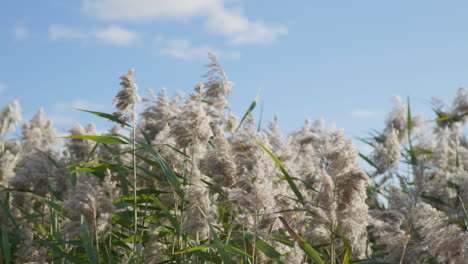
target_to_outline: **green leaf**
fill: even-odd
[[[169,144],[162,144],[172,149],[184,157],[188,159],[190,159],[190,156],[188,155],[184,152]]]
[[[351,245],[347,239],[343,238],[342,240],[345,248],[345,254],[343,258],[342,264],[349,264],[350,262],[351,255],[352,251],[352,249]]]
[[[3,211],[8,217],[8,218],[15,227],[17,232],[20,230],[20,227],[16,221],[14,216],[11,214],[10,207],[10,201],[9,203],[10,195],[10,191],[14,189],[6,189],[4,190],[6,194],[3,201],[4,203],[5,204],[1,204]]]
[[[76,186],[77,180],[77,174],[75,173],[70,172],[70,181],[72,185],[72,186]],[[71,163],[73,164],[66,167],[69,168],[67,169],[74,170],[76,167],[77,166],[73,165],[74,162],[73,161],[73,155],[69,155],[71,156],[70,159],[71,157],[70,163]],[[106,146],[105,144],[104,146]]]
[[[363,154],[361,153],[357,154],[370,165],[376,169],[381,175],[383,172],[376,164]]]
[[[114,136],[107,136],[87,135],[75,135],[73,136],[69,136],[63,137],[61,138],[80,139],[85,139],[90,140],[101,143],[106,144],[127,144],[129,143],[123,140],[118,137]]]
[[[263,102],[262,100],[260,111],[260,115],[258,125],[257,132],[260,132],[261,131],[261,127],[263,118]]]
[[[278,158],[269,150],[257,139],[255,139],[255,140],[260,147],[266,151],[280,169],[286,179],[286,180],[295,194],[298,199],[301,203],[305,200],[298,188],[294,182],[292,178],[286,170],[285,168]]]
[[[8,228],[7,223],[2,223],[2,250],[4,257],[5,263],[11,263],[11,251],[9,239],[8,234]]]
[[[234,133],[236,133],[241,126],[242,124],[250,113],[252,112],[256,105],[258,101],[258,97],[254,99],[254,100],[249,107],[239,123],[238,127],[235,129]]]
[[[161,166],[157,162],[140,155],[136,154],[136,158],[137,157],[142,160],[149,165],[153,166],[153,167],[161,169]]]
[[[147,143],[139,141],[137,141],[142,147],[156,158],[156,161],[159,166],[165,175],[169,183],[173,189],[177,192],[180,197],[184,197],[184,193],[183,192],[180,188],[180,184],[174,172],[169,165],[156,150],[154,150],[152,146]],[[141,131],[144,136],[146,141],[149,142],[149,139],[146,133],[142,130]]]
[[[91,264],[97,264],[97,258],[96,253],[93,248],[89,233],[88,227],[85,220],[83,215],[81,215],[81,239],[86,252],[87,256]]]
[[[407,126],[408,138],[410,138],[412,130],[412,123],[411,112],[410,103],[410,99],[408,96],[407,101]]]
[[[167,217],[175,229],[176,229],[177,233],[180,232],[181,229],[179,223],[175,217],[171,214],[166,206],[164,206],[162,202],[157,198],[154,199],[154,200],[159,207],[160,207],[163,212]],[[192,201],[195,202],[197,201]]]
[[[303,184],[304,184],[305,187],[313,191],[318,193],[318,190],[317,190],[310,184],[302,179],[295,177],[291,177],[292,180],[299,181]],[[279,179],[286,180],[286,178],[284,177],[282,177]]]
[[[428,195],[427,196],[424,192],[420,194],[420,197],[427,200],[437,203],[441,205],[445,205],[445,202],[442,200],[433,196]]]
[[[268,244],[257,236],[256,239],[255,243],[255,247],[265,254],[268,257],[274,261],[279,263],[280,261],[281,254],[273,247]],[[253,242],[253,234],[246,232],[245,231],[244,236],[251,242]]]
[[[234,253],[245,256],[249,258],[251,258],[253,257],[242,250],[233,246],[227,245],[223,245],[223,246],[226,251],[226,252],[230,253]]]
[[[36,198],[42,201],[47,204],[57,212],[63,215],[63,207],[59,204],[58,204],[53,201],[43,197],[36,195],[32,194],[29,194]]]
[[[408,96],[407,101],[407,134],[408,138],[409,152],[411,160],[411,164],[413,165],[417,165],[417,158],[413,149],[412,138],[411,140],[412,126],[412,121],[410,103],[410,99]]]
[[[52,249],[54,253],[63,257],[68,260],[72,263],[77,264],[83,264],[88,263],[74,256],[67,253],[61,246],[57,246],[57,245],[55,242],[51,243],[47,241],[45,241],[40,244],[42,244],[48,248],[50,248]]]
[[[78,168],[74,170],[73,169],[70,173],[84,172],[99,173],[104,173],[107,168],[107,166],[99,166],[97,167],[86,167]]]
[[[221,241],[214,230],[211,224],[209,224],[209,228],[211,235],[213,238],[214,245],[220,254],[222,259],[224,263],[233,263],[229,258],[229,257],[226,251],[225,246]]]
[[[48,159],[56,168],[60,168],[60,167],[56,161],[48,154],[37,148],[35,149],[38,151]]]
[[[99,112],[94,111],[90,111],[81,109],[75,109],[77,110],[90,113],[95,115],[112,121],[120,124],[123,126],[131,127],[131,125],[130,125],[124,121],[119,119],[115,116],[111,114]]]
[[[208,188],[209,188],[217,193],[223,197],[227,199],[228,197],[227,193],[220,187],[208,181],[202,179],[201,181],[205,183],[206,185],[207,183]]]
[[[201,250],[205,250],[204,249],[213,247],[212,245],[208,245],[202,244],[204,245],[201,245],[190,248],[180,251],[174,253],[171,255],[177,255],[185,253],[188,253]]]
[[[447,186],[450,188],[454,189],[458,192],[462,191],[461,190],[460,184],[459,186],[457,183],[456,183],[452,181],[448,180],[447,182]]]
[[[127,173],[125,169],[122,161],[120,157],[118,156],[116,156],[115,160],[116,160],[119,166],[116,167],[117,169],[119,179],[120,183],[120,186],[124,195],[127,195],[128,193],[128,185],[129,183],[127,177]],[[103,145],[110,153],[115,154],[115,152],[111,147],[107,145]]]
[[[39,229],[42,234],[47,234],[48,233],[46,229],[40,224],[37,224],[37,225]]]
[[[129,258],[128,264],[133,264],[136,260],[137,262],[137,260],[141,253],[142,247],[143,249],[142,243],[140,240],[137,245],[136,251],[135,252],[130,259]]]
[[[360,264],[396,264],[394,263],[386,262],[376,261],[370,260],[372,261],[363,262]]]
[[[312,246],[311,246],[302,238],[297,234],[294,231],[288,224],[284,218],[283,217],[279,217],[279,218],[283,224],[290,235],[309,256],[314,261],[319,264],[324,264],[324,263],[320,256],[318,252],[314,250]]]

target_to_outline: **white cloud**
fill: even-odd
[[[6,85],[2,83],[0,83],[0,95],[3,94],[6,89]]]
[[[78,99],[71,102],[58,102],[55,104],[55,108],[60,111],[63,111],[77,109],[90,110],[94,111],[97,110],[101,110],[105,107],[104,106],[100,104],[91,102],[86,100],[82,100]]]
[[[19,40],[24,40],[30,37],[30,32],[28,28],[22,24],[19,24],[15,25],[13,32],[16,39]]]
[[[202,58],[206,58],[208,53],[210,52],[215,54],[219,57],[230,58],[238,58],[240,55],[236,52],[224,52],[213,49],[207,46],[202,46],[198,47],[194,46],[187,40],[180,39],[176,40],[165,40],[160,36],[155,37],[155,42],[160,46],[159,50],[159,54],[169,56],[177,59],[188,60],[198,59]]]
[[[70,127],[76,123],[76,121],[75,119],[70,117],[70,115],[66,115],[61,113],[52,113],[47,115],[47,118],[53,121],[55,125]]]
[[[73,28],[67,26],[56,24],[52,24],[49,28],[49,38],[52,40],[86,40],[89,38],[89,34],[82,30],[81,29]]]
[[[82,9],[85,13],[98,18],[106,20],[126,20],[135,21],[159,19],[184,19],[199,16],[205,13],[213,7],[221,4],[219,0],[84,0],[83,2]]]
[[[211,50],[206,47],[193,47],[189,41],[185,40],[169,40],[165,42],[165,46],[161,49],[160,53],[174,58],[188,60],[204,56]]]
[[[211,32],[225,36],[232,44],[254,44],[271,42],[275,40],[279,37],[288,33],[287,27],[283,25],[268,25],[261,21],[251,21],[242,14],[232,9],[226,7],[223,0],[83,0],[82,11],[87,14],[105,20],[145,21],[152,20],[187,20],[193,18],[200,17],[204,18],[205,29]]]
[[[260,21],[250,21],[240,14],[221,8],[214,11],[205,25],[208,30],[225,36],[234,44],[244,44],[267,43],[275,40],[280,36],[285,35],[289,32],[286,26],[275,26],[267,25]]]
[[[57,137],[66,137],[71,135],[69,129],[76,124],[80,123],[80,122],[72,120],[64,123],[60,123],[60,125],[64,126],[67,128],[58,131],[57,133]],[[109,132],[109,130],[105,129],[96,129],[96,133],[97,135],[101,135],[105,134]],[[121,130],[126,132],[125,133],[119,133],[121,134],[129,137],[130,133],[127,133],[126,130]],[[81,123],[83,125],[87,123]]]
[[[353,142],[360,153],[364,154],[366,156],[370,155],[373,152],[374,148],[370,146],[370,145],[359,140],[355,140],[357,141],[353,141]],[[366,164],[368,165],[367,162]]]
[[[96,31],[95,35],[97,38],[109,43],[122,46],[127,46],[134,43],[138,40],[139,37],[137,33],[130,31],[127,30],[117,26],[110,26],[108,28]]]
[[[63,40],[75,40],[82,41],[95,40],[99,40],[109,44],[121,46],[127,46],[132,44],[136,42],[139,38],[139,34],[125,29],[117,26],[110,26],[106,28],[95,30],[90,30],[86,31],[82,29],[65,26],[63,25],[54,24],[49,27],[49,39],[54,41]]]
[[[384,113],[380,111],[376,111],[361,109],[356,109],[350,112],[350,114],[354,117],[360,118],[364,118],[368,119],[371,118],[375,118],[379,117],[380,118],[383,114]]]
[[[80,120],[81,120],[79,112],[75,109],[80,109],[94,111],[101,111],[105,110],[105,106],[97,103],[92,102],[87,100],[77,99],[69,102],[65,101],[56,102],[52,109],[48,115],[48,119],[49,118],[54,121],[54,123],[60,126],[67,127],[71,127]]]

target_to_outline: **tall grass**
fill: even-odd
[[[398,102],[386,121],[384,130],[372,133],[370,137],[361,139],[375,150],[368,156],[358,153],[351,139],[346,138],[343,131],[327,129],[321,122],[306,121],[305,125],[286,137],[281,134],[276,119],[264,130],[258,128],[252,116],[257,100],[253,102],[240,119],[230,111],[228,98],[232,84],[214,56],[210,55],[206,81],[195,85],[194,92],[186,98],[169,99],[164,88],[157,96],[151,95],[144,99],[143,110],[137,119],[135,107],[139,102],[132,70],[121,77],[122,90],[115,97],[116,112],[112,114],[86,110],[82,111],[104,118],[115,124],[108,132],[98,136],[94,125],[72,127],[63,144],[59,142],[51,121],[46,120],[42,111],[23,125],[21,138],[8,138],[9,133],[20,120],[18,102],[6,106],[0,116],[0,177],[1,263],[368,263],[465,263],[468,241],[466,203],[468,199],[468,145],[462,130],[468,108],[468,93],[461,88],[451,108],[435,102],[433,107],[436,118],[426,121],[412,114],[409,99],[406,104]],[[359,156],[373,168],[366,172],[357,164]]]

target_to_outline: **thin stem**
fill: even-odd
[[[403,264],[404,258],[406,252],[408,241],[409,240],[405,241],[402,254],[400,258],[400,262],[398,263]]]
[[[254,230],[253,245],[253,250],[252,254],[253,264],[257,263],[256,262],[256,245],[257,235],[257,231],[258,225],[257,227],[258,221],[258,216],[259,214],[257,209],[255,212],[254,224],[255,228]]]
[[[97,252],[97,256],[99,260],[100,253],[99,248],[99,238],[97,228],[97,217],[95,214],[94,221],[94,229],[95,237],[96,241],[95,242]]]
[[[132,150],[133,158],[133,180],[134,200],[134,245],[133,249],[135,253],[136,251],[137,242],[138,226],[137,205],[137,183],[136,162],[136,131],[135,104],[133,104],[132,108],[133,116],[132,114],[133,124],[132,130],[133,134],[133,152]]]
[[[334,235],[335,231],[335,226],[334,222],[332,222],[331,239],[331,263],[335,263],[336,254],[335,253],[335,238],[334,240],[335,233]]]

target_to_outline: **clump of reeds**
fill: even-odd
[[[117,111],[113,114],[84,110],[113,122],[117,125],[99,136],[93,123],[87,126],[75,125],[62,143],[58,141],[52,121],[46,119],[42,110],[22,127],[22,138],[7,138],[8,134],[20,120],[18,102],[5,107],[0,116],[0,176],[1,263],[464,263],[466,256],[468,218],[465,207],[468,196],[468,142],[463,134],[462,126],[467,120],[468,103],[466,90],[461,89],[451,108],[435,103],[436,119],[429,123],[411,114],[410,105],[399,101],[387,119],[383,131],[363,140],[375,149],[368,158],[357,151],[351,139],[345,136],[344,131],[326,128],[319,119],[313,125],[308,119],[304,126],[285,137],[279,130],[279,122],[276,118],[265,130],[257,126],[252,114],[256,101],[239,117],[230,111],[228,96],[233,85],[215,57],[210,54],[206,82],[195,84],[193,93],[185,98],[177,96],[171,100],[164,88],[155,97],[151,91],[138,118],[135,107],[140,102],[132,68],[121,77],[121,88],[114,100]],[[366,173],[358,163],[359,155],[371,165]],[[432,132],[426,128],[434,123]]]

